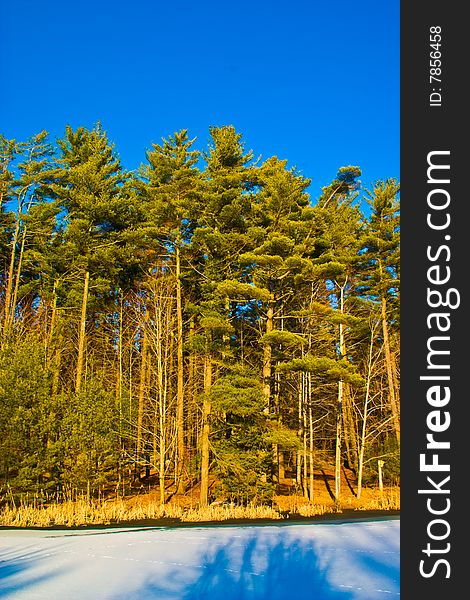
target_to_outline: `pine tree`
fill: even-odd
[[[47,139],[48,133],[43,131],[24,143],[18,144],[6,143],[4,164],[6,169],[3,175],[2,188],[2,193],[7,201],[14,205],[14,217],[11,219],[14,223],[11,234],[9,258],[5,284],[3,331],[6,336],[14,325],[20,288],[22,284],[23,266],[25,254],[31,234],[29,217],[30,212],[40,213],[42,203],[49,199],[47,195],[48,187],[52,174],[53,160],[53,148]],[[8,163],[15,162],[12,170],[8,170]]]
[[[91,132],[81,126],[74,132],[68,125],[65,137],[58,142],[62,153],[56,175],[56,183],[51,187],[58,205],[63,212],[60,243],[55,260],[57,275],[63,285],[56,292],[62,295],[62,301],[69,305],[79,307],[80,311],[75,389],[79,391],[82,383],[85,357],[86,319],[88,311],[101,305],[107,307],[113,306],[113,290],[120,286],[120,278],[124,272],[121,254],[126,245],[125,230],[131,227],[135,221],[132,198],[125,195],[125,177],[118,159],[99,123]]]
[[[387,376],[389,403],[391,410],[395,434],[399,444],[400,439],[400,431],[399,394],[397,372],[397,355],[399,328],[399,311],[400,241],[399,204],[398,199],[400,187],[395,178],[376,182],[372,191],[366,190],[367,199],[371,212],[366,231],[362,243],[362,278],[361,293],[380,303],[381,324]]]
[[[141,188],[143,198],[148,208],[148,221],[150,228],[154,228],[154,236],[159,243],[157,247],[159,253],[164,256],[164,263],[172,270],[175,281],[175,291],[177,364],[176,368],[177,388],[176,424],[177,432],[177,447],[175,480],[179,494],[183,492],[185,487],[184,465],[187,454],[185,444],[184,413],[185,400],[184,393],[184,361],[183,350],[184,336],[183,275],[182,268],[195,225],[195,215],[198,204],[198,190],[199,172],[196,166],[200,153],[191,149],[194,141],[189,139],[186,129],[172,135],[160,145],[154,143],[151,150],[147,152],[147,164],[140,171],[146,185]]]

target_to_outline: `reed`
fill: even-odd
[[[266,519],[280,520],[290,515],[298,515],[309,517],[339,512],[345,509],[364,510],[400,510],[400,497],[399,488],[385,488],[381,494],[371,489],[360,498],[349,496],[335,503],[325,497],[318,497],[312,502],[301,496],[276,496],[276,507],[264,506],[256,506],[214,505],[206,507],[190,504],[185,506],[174,501],[162,506],[155,497],[138,496],[126,499],[90,499],[84,496],[75,499],[41,505],[32,499],[27,499],[17,503],[6,503],[0,511],[0,526],[15,527],[44,527],[63,526],[70,527],[114,524],[137,521],[171,519],[182,522],[222,522],[231,519],[237,520]]]

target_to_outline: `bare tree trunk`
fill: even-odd
[[[122,296],[120,294],[118,335],[118,365],[116,387],[116,400],[119,413],[119,430],[118,428],[119,444],[118,477],[118,481],[116,489],[118,494],[121,485],[122,475],[122,465],[123,443],[122,427],[123,419],[122,394],[123,368],[123,303]]]
[[[307,443],[307,413],[306,404],[304,401],[303,406],[303,472],[302,485],[303,493],[304,497],[308,498],[308,463],[307,456],[308,458]],[[304,378],[306,375],[304,373]]]
[[[165,495],[166,449],[167,406],[168,392],[168,369],[164,368],[163,363],[158,367],[160,368],[162,373],[159,384],[161,389],[159,392],[159,479],[160,503],[164,506],[165,500]],[[166,355],[168,354],[168,350],[166,350]]]
[[[16,274],[13,295],[11,302],[10,319],[10,325],[14,322],[16,307],[18,299],[18,294],[21,275],[23,259],[24,255],[24,250],[26,238],[27,227],[25,225],[22,232],[22,237],[19,255],[18,260],[17,272]]]
[[[302,417],[303,405],[303,379],[304,375],[301,371],[299,374],[299,383],[298,404],[297,408],[298,426],[298,435],[299,441],[302,440],[303,434],[303,421]],[[299,488],[302,484],[302,452],[300,445],[297,451],[296,460],[296,483]]]
[[[355,468],[357,465],[357,458],[358,454],[357,449],[357,441],[356,428],[353,413],[353,398],[351,392],[351,388],[349,384],[345,383],[343,385],[343,432],[346,450],[346,454],[348,463],[351,468]]]
[[[148,332],[148,308],[147,306],[144,319],[141,352],[140,379],[139,388],[137,421],[136,444],[136,458],[137,464],[141,461],[142,447],[143,449],[142,436],[145,398],[147,385]]]
[[[11,251],[9,268],[8,273],[5,290],[4,319],[3,327],[6,334],[9,331],[11,323],[11,306],[13,289],[14,269],[16,258],[16,248],[18,241],[20,230],[20,215],[18,215],[15,225],[15,227],[11,244],[12,248]]]
[[[392,420],[396,437],[399,444],[400,442],[400,422],[399,405],[397,399],[395,378],[391,353],[387,320],[387,307],[386,298],[383,296],[381,304],[382,326],[387,375],[389,392],[389,397],[392,416]]]
[[[188,382],[187,386],[189,402],[188,412],[186,421],[187,423],[187,450],[191,456],[194,456],[195,450],[197,447],[197,429],[198,425],[197,420],[197,390],[196,377],[197,369],[195,352],[192,348],[189,353],[188,366]],[[194,316],[191,316],[189,324],[189,334],[190,346],[194,336],[195,326]]]
[[[342,426],[342,408],[343,382],[341,379],[338,383],[338,398],[337,405],[336,428],[335,462],[335,499],[338,500],[340,496],[341,488],[341,448]]]
[[[82,382],[82,378],[84,362],[85,344],[86,320],[87,304],[88,300],[89,278],[89,271],[86,271],[84,281],[84,286],[82,303],[80,324],[79,333],[78,353],[76,377],[76,392],[79,392]]]
[[[314,463],[313,459],[314,451],[313,425],[312,404],[312,392],[311,373],[308,373],[308,395],[309,437],[309,471],[310,469],[309,477],[309,498],[312,502],[314,498]]]
[[[338,383],[337,409],[336,428],[335,464],[335,498],[338,502],[341,492],[341,456],[342,434],[342,426],[343,400],[344,384],[341,378]],[[344,325],[340,322],[339,329],[339,351],[342,358],[345,354]],[[340,311],[342,315],[344,312],[344,290],[346,285],[347,279],[346,279],[343,285],[339,286],[340,290]]]
[[[379,489],[380,493],[383,493],[383,471],[384,461],[379,459],[378,462],[378,477]]]
[[[263,393],[265,405],[264,410],[264,414],[269,414],[271,399],[271,385],[272,363],[272,349],[271,344],[265,344],[263,354]],[[270,333],[273,329],[273,315],[274,313],[272,305],[267,308],[266,328],[265,333]]]
[[[366,434],[366,427],[368,415],[368,408],[370,396],[370,391],[372,368],[373,338],[374,328],[371,328],[371,338],[369,348],[367,368],[366,387],[363,412],[362,430],[361,435],[360,448],[358,462],[358,473],[357,496],[358,500],[361,497],[365,448]]]
[[[203,420],[201,442],[201,470],[200,493],[200,507],[207,506],[208,502],[209,479],[210,437],[210,421],[209,421],[211,410],[210,390],[212,383],[212,364],[210,355],[206,353],[204,364],[204,388],[203,411]]]
[[[176,480],[177,493],[182,494],[185,490],[183,476],[185,453],[184,426],[184,376],[183,353],[183,320],[182,309],[180,252],[179,244],[177,244],[175,253],[176,259],[176,307],[177,329],[177,402],[176,411],[177,445]]]
[[[167,407],[168,379],[168,371],[165,367],[168,357],[168,347],[165,342],[163,332],[165,313],[162,309],[161,304],[156,308],[155,327],[156,333],[155,343],[158,392],[157,391],[158,403],[158,423],[159,427],[158,442],[158,465],[160,504],[164,506],[165,500],[165,470],[166,448],[166,429]],[[157,436],[156,430],[154,433],[154,444],[156,444]],[[157,453],[156,446],[154,451],[155,457]]]
[[[122,399],[123,366],[123,301],[122,294],[120,299],[119,322],[118,347],[118,371],[117,392],[117,396],[119,412],[119,439],[120,449],[122,446],[122,422],[123,418]]]

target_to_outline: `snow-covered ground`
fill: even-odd
[[[399,519],[386,520],[282,525],[161,528],[137,528],[73,531],[0,530],[0,598],[14,600],[237,600],[288,600],[300,594],[303,599],[385,600],[399,597]]]

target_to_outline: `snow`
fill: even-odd
[[[279,525],[104,529],[74,531],[0,530],[0,598],[12,600],[232,600],[284,600],[301,594],[304,599],[385,600],[399,597],[399,552],[400,520],[391,518],[382,520]]]

